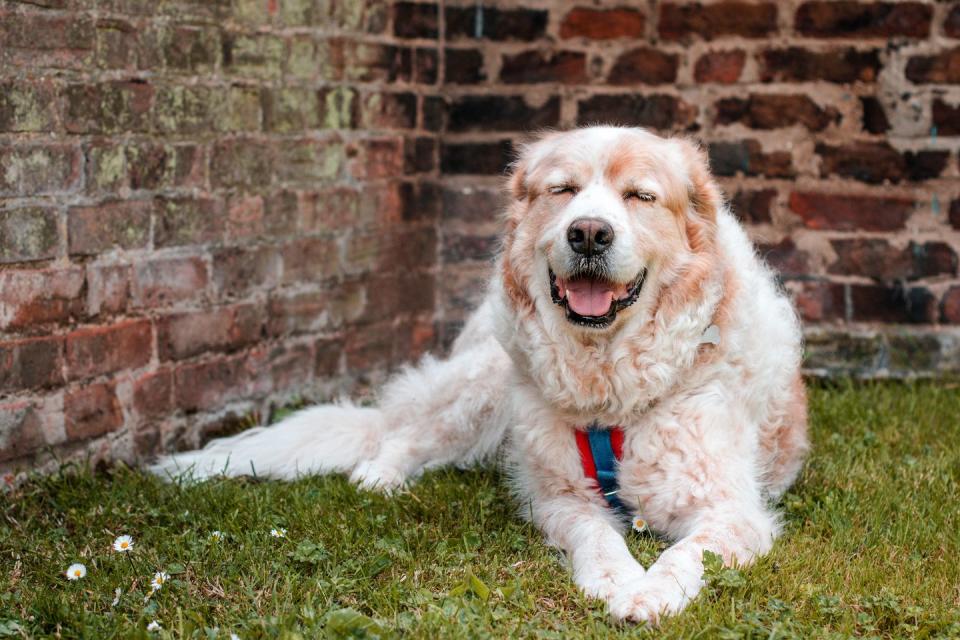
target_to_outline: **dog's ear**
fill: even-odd
[[[526,182],[527,174],[527,164],[524,157],[520,156],[511,166],[511,172],[507,184],[508,190],[511,196],[517,200],[524,200],[527,196],[527,186]]]
[[[689,180],[688,187],[688,197],[691,208],[698,214],[701,219],[711,223],[715,223],[719,209],[722,205],[722,191],[712,176],[709,166],[708,156],[697,142],[684,138],[675,138],[674,140],[678,145],[686,167]]]

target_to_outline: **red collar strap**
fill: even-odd
[[[586,430],[575,430],[576,439],[584,474],[595,481],[601,494],[614,509],[623,510],[623,505],[617,495],[619,488],[616,476],[616,462],[622,460],[624,436],[622,428],[614,426],[609,428],[593,425]]]

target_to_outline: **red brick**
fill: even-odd
[[[808,322],[824,322],[844,320],[846,316],[845,285],[820,281],[808,281],[800,284],[800,288],[793,294],[794,302],[802,319]]]
[[[130,298],[130,282],[132,268],[128,265],[109,265],[89,264],[87,268],[87,311],[92,316],[120,313],[127,309]]]
[[[625,8],[607,9],[596,9],[584,7],[579,7],[573,9],[564,16],[560,26],[560,37],[565,39],[582,37],[591,40],[606,40],[622,38],[643,38],[645,30],[645,16],[642,12],[632,9]]]
[[[914,206],[913,199],[891,196],[887,197],[860,195],[851,195],[805,192],[794,192],[790,195],[789,206],[791,210],[802,218],[806,227],[814,229],[882,231],[891,231],[902,229]]]
[[[40,409],[30,401],[24,400],[14,400],[9,402],[0,402],[0,462],[17,459],[35,452],[46,444],[43,429],[43,421]]]
[[[74,207],[69,210],[68,225],[68,250],[71,255],[88,255],[101,253],[115,248],[130,249],[145,247],[149,241],[152,202],[147,201],[114,201],[91,207]]]
[[[356,282],[347,282],[338,284],[330,290],[280,294],[270,297],[268,330],[271,336],[293,335],[318,332],[342,327],[363,317],[367,304],[367,288]]]
[[[154,231],[154,244],[158,247],[163,247],[209,243],[222,239],[226,225],[222,202],[211,198],[158,198],[157,203],[157,212]]]
[[[790,279],[795,278],[802,278],[810,273],[809,254],[796,246],[792,239],[788,237],[775,244],[759,244],[757,248],[760,256],[784,278]]]
[[[89,378],[122,370],[137,369],[144,366],[150,361],[152,354],[152,328],[149,320],[129,320],[111,326],[77,329],[66,336],[66,360],[69,380]]]
[[[188,412],[222,409],[224,404],[236,400],[248,398],[253,394],[253,382],[260,373],[256,367],[260,364],[248,354],[240,354],[177,367],[174,373],[174,396],[177,407]]]
[[[854,274],[874,279],[881,282],[894,282],[902,280],[913,280],[941,275],[956,276],[958,260],[954,250],[947,243],[937,242],[929,242],[921,244],[913,242],[903,249],[897,249],[888,244],[885,240],[873,238],[853,238],[831,240],[837,258],[828,268],[828,272],[841,275]]]
[[[304,344],[295,344],[286,346],[279,346],[271,349],[268,355],[270,376],[272,390],[283,391],[307,387],[312,380],[315,364],[315,355],[310,345]]]
[[[913,82],[919,84],[960,84],[960,46],[952,49],[939,52],[935,55],[914,56],[909,59],[906,68],[906,77]]]
[[[762,224],[771,222],[771,207],[777,195],[776,190],[768,189],[756,191],[741,189],[736,192],[731,200],[731,207],[734,214],[744,223]]]
[[[952,324],[960,324],[960,286],[952,286],[944,295],[941,303],[940,312],[941,322]]]
[[[482,9],[482,31],[477,34],[477,8],[472,6],[459,7],[451,6],[445,7],[446,35],[448,39],[468,38],[473,39],[481,38],[498,41],[516,40],[531,41],[545,36],[548,19],[548,12],[544,10],[526,9],[502,9],[484,5]]]
[[[212,186],[218,187],[239,187],[248,188],[268,185],[271,181],[274,164],[272,149],[261,139],[238,139],[224,140],[215,144],[212,151],[210,174]]]
[[[56,100],[54,86],[47,82],[40,82],[8,81],[0,83],[0,132],[49,132],[54,130],[56,119]]]
[[[126,160],[131,188],[152,190],[164,188],[185,187],[204,187],[207,154],[203,147],[193,144],[164,145],[160,144],[142,143],[128,146],[126,150]]]
[[[500,73],[501,81],[510,84],[556,83],[569,84],[580,84],[586,82],[586,57],[583,53],[570,51],[550,52],[539,49],[504,55]]]
[[[551,97],[538,106],[529,105],[522,96],[483,96],[462,96],[452,101],[449,113],[448,130],[456,132],[467,131],[504,131],[533,130],[558,125],[560,115],[560,98]]]
[[[173,305],[179,302],[200,298],[205,295],[208,283],[207,266],[201,257],[184,257],[181,258],[157,259],[137,264],[134,272],[132,285],[134,301],[137,307],[160,308]]]
[[[499,175],[503,173],[512,161],[511,143],[508,139],[499,142],[487,143],[441,143],[441,171],[450,174],[474,174]]]
[[[747,98],[726,98],[717,102],[715,121],[721,125],[739,123],[751,128],[764,130],[801,125],[812,131],[821,131],[831,123],[839,120],[839,113],[831,107],[822,108],[806,95],[752,94]]]
[[[366,129],[378,130],[389,129],[416,129],[417,107],[417,95],[408,92],[400,93],[375,92],[364,95],[361,100],[359,127]]]
[[[322,281],[336,274],[339,270],[339,261],[338,248],[334,240],[329,238],[307,238],[284,245],[280,250],[283,271],[282,282],[286,284]]]
[[[113,385],[102,383],[84,386],[66,393],[64,397],[65,430],[69,441],[76,441],[94,437],[115,431],[124,424],[123,413]]]
[[[439,53],[437,49],[433,48],[418,48],[414,50],[413,73],[413,82],[418,83],[432,85],[436,83],[439,76]]]
[[[63,383],[63,339],[55,337],[38,338],[4,342],[0,342],[0,392],[54,387]]]
[[[960,198],[952,201],[949,211],[949,221],[952,226],[956,229],[960,229]]]
[[[314,344],[316,354],[314,370],[314,375],[321,379],[336,376],[340,371],[341,356],[343,351],[342,341],[338,339],[325,338],[321,338]]]
[[[482,82],[487,78],[484,68],[484,60],[482,52],[477,49],[463,49],[445,48],[445,59],[444,82],[452,84],[476,84]]]
[[[173,376],[170,370],[162,369],[144,375],[134,381],[134,406],[140,418],[160,418],[165,416],[173,410]]]
[[[665,3],[660,7],[659,34],[664,40],[688,40],[695,35],[708,40],[725,35],[736,35],[748,38],[766,38],[777,31],[777,8],[775,3],[751,3],[726,0],[718,3],[707,5],[696,3],[685,4]]]
[[[885,133],[891,128],[883,106],[878,99],[872,96],[865,96],[860,98],[862,113],[862,122],[863,130],[875,134],[880,134]]]
[[[262,307],[251,305],[239,305],[203,311],[171,315],[159,319],[157,323],[159,356],[161,360],[184,359],[209,351],[232,351],[254,343],[262,337],[265,319]]]
[[[700,56],[695,65],[694,76],[696,81],[702,83],[711,83],[730,84],[735,83],[739,80],[744,66],[746,55],[743,50],[732,50],[728,51],[712,51]]]
[[[150,126],[150,118],[154,100],[154,90],[151,85],[141,82],[103,82],[105,83],[69,85],[64,92],[65,105],[64,126],[69,133],[99,133],[146,132]]]
[[[626,52],[620,55],[615,62],[608,76],[608,82],[613,85],[629,85],[642,84],[655,85],[671,83],[675,82],[679,59],[676,54],[665,53],[649,47],[641,47]]]
[[[900,153],[885,142],[857,142],[842,146],[834,146],[823,144],[816,145],[815,150],[821,157],[820,175],[826,177],[834,174],[873,184],[881,184],[885,181],[896,183],[906,180],[923,180],[935,178],[943,171],[949,158],[949,152],[925,151]]]
[[[217,292],[223,297],[242,297],[254,290],[273,287],[280,281],[282,267],[281,256],[277,248],[270,246],[251,248],[228,248],[216,251],[212,257],[212,278]]]
[[[934,100],[932,108],[932,119],[939,135],[950,136],[955,136],[960,135],[960,104],[953,106],[938,98]]]
[[[851,320],[861,322],[873,322],[911,324],[924,324],[933,322],[936,312],[936,299],[927,289],[920,287],[903,288],[898,286],[891,287],[878,285],[849,285],[852,310]]]
[[[404,159],[402,141],[398,138],[382,138],[359,141],[355,147],[357,155],[349,164],[351,176],[358,180],[372,180],[380,178],[396,177],[403,174],[403,163]]]
[[[406,138],[404,142],[404,175],[412,175],[431,172],[436,168],[436,159],[438,147],[438,140],[430,137],[418,137],[416,138]]]
[[[780,151],[764,153],[759,142],[755,140],[743,140],[732,142],[711,142],[708,148],[710,167],[717,176],[733,176],[739,173],[749,176],[756,176],[760,175],[773,178],[789,178],[795,176],[796,172],[793,167],[791,154],[787,151]]]
[[[0,330],[16,330],[39,326],[49,322],[65,323],[74,320],[84,312],[85,307],[81,294],[85,281],[83,268],[74,266],[41,270],[14,270],[0,271],[0,290],[3,294],[0,298]]]
[[[837,2],[816,1],[802,4],[797,10],[795,17],[795,27],[801,35],[826,38],[888,38],[898,36],[921,38],[929,36],[933,6],[916,2],[860,2],[845,0]]]
[[[760,57],[761,65],[760,79],[764,82],[807,82],[820,80],[835,83],[874,82],[881,68],[878,49],[862,50],[847,48],[816,52],[799,47],[790,47],[785,49],[772,49],[763,52]]]
[[[5,62],[18,66],[69,68],[82,68],[88,64],[95,37],[93,23],[88,16],[31,11],[27,12],[5,12],[0,21],[0,41],[4,42],[4,51],[0,52]]]
[[[647,127],[662,131],[681,130],[691,126],[696,118],[697,108],[673,96],[665,95],[657,95],[616,94],[618,95],[597,95],[578,101],[577,125],[588,125],[600,123]]]
[[[55,257],[60,243],[60,236],[57,211],[50,209],[30,206],[0,211],[0,263],[26,262],[50,259]]]

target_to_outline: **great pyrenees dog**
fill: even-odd
[[[773,504],[797,476],[808,448],[805,389],[800,375],[801,333],[796,313],[725,204],[702,151],[686,138],[664,138],[637,128],[593,127],[550,133],[522,147],[508,182],[510,202],[503,218],[502,245],[488,290],[445,359],[428,358],[396,375],[383,389],[374,409],[344,404],[310,407],[277,424],[210,443],[205,449],[164,458],[152,470],[163,475],[257,475],[288,479],[303,475],[342,472],[364,488],[395,491],[427,469],[448,465],[467,466],[500,455],[522,510],[568,558],[574,581],[587,596],[604,600],[612,617],[656,624],[662,616],[680,611],[702,588],[706,549],[732,563],[747,564],[770,549],[780,528]],[[640,518],[655,533],[674,542],[648,570],[631,555],[623,535]]]

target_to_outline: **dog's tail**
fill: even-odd
[[[384,423],[381,411],[374,408],[361,408],[344,403],[336,405],[322,405],[300,411],[272,426],[254,428],[234,436],[212,441],[204,449],[166,456],[147,469],[164,478],[202,479],[218,475],[234,476],[251,475],[289,480],[304,475],[351,471],[360,462],[374,457],[379,449]]]

